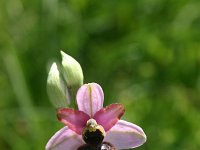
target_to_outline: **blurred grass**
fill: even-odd
[[[64,1],[52,0],[1,0],[0,5],[0,98],[0,150],[43,149],[48,140],[62,125],[56,119],[54,110],[50,103],[46,94],[46,81],[49,64],[54,60],[61,60],[59,52],[61,49],[75,58],[79,61],[83,69],[85,77],[85,82],[96,82],[103,86],[105,97],[106,104],[118,101],[124,104],[126,108],[126,112],[123,118],[139,125],[145,130],[148,138],[147,143],[137,149],[172,150],[200,150],[200,98],[200,29],[200,2],[196,0],[189,1],[185,0],[121,0],[117,1],[73,0]]]

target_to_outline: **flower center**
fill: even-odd
[[[89,119],[87,122],[86,126],[83,130],[82,135],[83,139],[86,143],[86,144],[97,147],[101,145],[103,140],[105,136],[105,132],[104,128],[100,125],[98,125],[96,121],[93,119]]]

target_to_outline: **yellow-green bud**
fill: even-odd
[[[67,84],[68,89],[69,88],[80,87],[83,83],[83,74],[82,69],[79,63],[72,57],[68,55],[62,51],[61,50],[62,62],[63,76]]]
[[[69,98],[67,88],[65,86],[63,79],[62,79],[59,71],[57,67],[56,63],[53,63],[50,69],[47,80],[47,91],[50,99],[55,108],[66,107],[69,103]]]

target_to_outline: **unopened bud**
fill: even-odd
[[[74,87],[79,88],[83,83],[83,74],[82,69],[79,63],[73,58],[62,51],[61,50],[62,62],[63,76],[67,84],[68,89],[69,88],[73,88]]]
[[[65,87],[63,79],[62,79],[59,71],[57,67],[56,63],[53,63],[50,69],[47,80],[47,91],[50,99],[55,108],[66,107],[69,103],[68,95],[67,91],[67,88]]]

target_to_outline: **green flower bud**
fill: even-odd
[[[83,83],[83,74],[82,69],[79,63],[73,58],[62,51],[61,50],[62,62],[63,76],[67,84],[67,86],[69,89],[72,88],[79,88]]]
[[[69,98],[67,88],[65,86],[63,79],[62,79],[59,71],[57,67],[56,63],[53,63],[50,69],[47,80],[47,89],[48,95],[52,103],[56,108],[65,107],[69,104]]]

